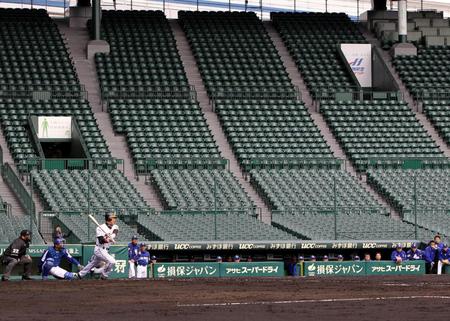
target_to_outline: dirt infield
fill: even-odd
[[[450,276],[390,277],[380,277],[292,278],[270,279],[207,279],[134,281],[122,280],[101,281],[97,280],[75,281],[35,281],[0,283],[0,320],[95,320],[100,321],[155,320],[212,320],[256,320],[260,321],[273,320],[397,320],[427,320],[448,319],[450,311]]]

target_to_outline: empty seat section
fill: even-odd
[[[153,170],[152,175],[157,187],[159,193],[164,201],[167,209],[172,210],[211,210],[215,209],[224,210],[231,210],[253,212],[255,207],[236,179],[228,170],[208,170]]]
[[[36,101],[29,98],[0,98],[0,117],[2,128],[5,134],[8,145],[16,162],[20,164],[25,162],[28,158],[37,156],[30,138],[30,130],[28,118],[31,115],[41,116],[45,115],[52,116],[72,116],[76,119],[78,127],[81,133],[89,153],[88,157],[95,158],[106,158],[110,157],[109,149],[100,131],[93,113],[87,100],[81,99],[60,99],[40,100]]]
[[[217,99],[215,103],[216,110],[229,142],[242,165],[248,164],[252,159],[277,158],[332,158],[332,153],[311,118],[303,103],[295,100],[269,99],[245,99],[241,100],[231,99]]]
[[[343,170],[281,169],[276,170],[251,170],[251,176],[252,180],[258,188],[259,192],[271,206],[273,210],[272,224],[302,238],[317,240],[335,239],[335,225],[338,239],[381,239],[410,238],[413,231],[412,225],[390,218],[387,213],[358,183],[356,179]],[[432,232],[421,228],[420,234],[425,240],[432,236]]]
[[[228,97],[257,97],[265,95],[267,97],[277,97],[294,96],[293,86],[274,46],[262,23],[257,17],[255,13],[235,12],[189,12],[179,11],[179,20],[186,34],[195,57],[208,93],[211,98]]]
[[[365,170],[370,159],[381,158],[406,158],[443,157],[442,153],[434,142],[417,120],[414,114],[405,102],[400,102],[392,100],[381,100],[377,101],[350,101],[322,102],[321,111],[335,136],[350,159],[359,170]]]
[[[149,239],[153,240],[180,241],[227,240],[240,240],[244,241],[265,240],[292,240],[297,238],[279,229],[263,223],[259,220],[247,214],[220,212],[210,212],[208,213],[194,213],[172,214],[150,215],[139,215],[138,221],[139,231]]]
[[[450,146],[450,100],[443,99],[445,100],[424,100],[423,102],[424,112],[436,129],[446,143]]]
[[[357,85],[346,68],[342,59],[339,54],[337,46],[342,43],[364,43],[366,42],[355,24],[350,20],[348,16],[342,13],[272,13],[271,16],[273,22],[295,62],[313,96],[332,94],[334,92],[353,90]]]
[[[39,171],[33,170],[32,175],[36,186],[40,194],[41,199],[50,211],[61,212],[85,212],[88,208],[88,200],[90,210],[94,212],[105,211],[109,209],[116,209],[119,215],[122,211],[124,215],[135,214],[139,211],[148,211],[148,206],[132,184],[126,179],[122,172],[115,170],[42,170]]]
[[[417,224],[429,229],[446,235],[450,235],[450,225],[449,221],[450,205],[449,199],[450,191],[450,169],[443,169],[434,168],[430,169],[417,169],[413,170],[397,169],[369,169],[367,178],[368,182],[396,208],[402,215],[404,220],[413,223],[415,222],[415,210],[417,213]]]
[[[114,97],[135,92],[143,92],[148,95],[157,91],[184,91],[189,93],[189,87],[182,63],[176,47],[176,43],[167,19],[162,11],[102,11],[102,36],[110,45],[110,54],[96,54],[95,60],[103,97]]]
[[[447,93],[450,89],[450,67],[448,63],[450,59],[450,46],[436,47],[430,47],[418,46],[418,56],[400,56],[395,58],[394,65],[402,80],[413,96],[417,99],[433,99],[433,92],[441,93],[438,97],[447,98],[443,93]]]
[[[115,131],[119,133],[126,134],[127,140],[137,168],[144,166],[149,159],[165,158],[169,159],[178,158],[220,158],[217,146],[207,125],[203,114],[197,102],[187,99],[110,99],[109,110]]]

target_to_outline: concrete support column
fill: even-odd
[[[90,41],[87,46],[87,58],[92,59],[96,53],[110,53],[110,48],[109,44],[105,41],[100,39],[101,38],[100,34],[101,22],[101,9],[100,0],[92,0],[92,16],[93,40]]]
[[[406,43],[407,41],[407,0],[399,0],[398,3],[398,20],[399,42],[402,43]]]

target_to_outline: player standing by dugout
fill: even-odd
[[[138,236],[134,235],[131,240],[131,241],[128,245],[128,252],[129,272],[129,278],[136,278],[136,271],[137,263],[135,259],[135,258],[139,253]]]

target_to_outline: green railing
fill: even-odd
[[[299,88],[293,85],[289,86],[273,85],[275,86],[261,86],[248,85],[244,86],[210,86],[212,87],[207,89],[210,96],[213,101],[217,99],[292,99],[301,100],[301,94]]]
[[[440,88],[436,90],[431,89],[415,90],[410,90],[417,99],[418,100],[423,102],[425,100],[450,100],[450,89],[449,87],[447,90]]]
[[[33,201],[30,193],[22,183],[22,182],[8,163],[4,163],[2,177],[13,191],[18,198],[21,205],[25,208],[27,213],[33,217],[35,217],[35,205]]]
[[[354,88],[353,87],[338,89],[327,87],[324,88],[320,87],[318,88],[313,88],[313,96],[315,100],[320,102],[335,101],[361,101],[386,100],[390,100],[403,101],[403,96],[400,91],[370,91]]]
[[[260,213],[259,209],[252,207],[245,209],[241,208],[237,209],[231,208],[230,209],[224,208],[219,208],[215,211],[213,208],[209,209],[199,210],[166,210],[153,213],[159,215],[213,215],[236,214],[247,214],[252,216],[259,217]]]
[[[120,170],[124,173],[124,164],[123,160],[114,158],[85,159],[82,158],[78,159],[77,158],[71,159],[56,159],[34,158],[30,158],[26,160],[25,164],[19,164],[24,172],[29,172],[32,170],[44,170],[42,169],[51,170],[94,170],[106,169],[111,170],[116,169]]]
[[[303,215],[335,215],[336,211],[340,215],[387,215],[388,213],[383,208],[374,206],[343,206],[337,205],[336,207],[332,206],[287,206],[282,209],[272,211],[273,214],[280,214]]]
[[[395,169],[409,169],[432,168],[450,168],[450,160],[443,156],[441,157],[405,157],[401,158],[395,157],[383,157],[369,158],[364,164],[366,168]]]
[[[196,100],[197,98],[197,94],[193,85],[181,85],[177,86],[171,85],[141,85],[143,86],[135,85],[109,85],[105,86],[101,85],[102,98],[105,100],[114,99],[124,99],[167,98],[189,99]]]
[[[9,98],[13,99],[18,98],[28,98],[34,100],[66,99],[81,99],[85,100],[88,99],[88,94],[84,86],[79,84],[73,85],[51,85],[47,84],[43,85],[16,85],[2,84],[0,87],[0,98]]]
[[[252,159],[244,163],[244,169],[247,173],[253,169],[283,169],[302,168],[311,169],[315,168],[319,169],[338,169],[342,168],[345,169],[345,161],[341,159],[331,158],[333,157],[321,158],[282,158],[284,157],[276,158],[264,158]]]
[[[157,169],[222,169],[229,168],[229,164],[228,160],[221,158],[167,158],[163,157],[161,158],[153,158],[145,159],[144,161],[138,162],[135,165],[136,176],[143,175],[148,175],[152,170]]]

